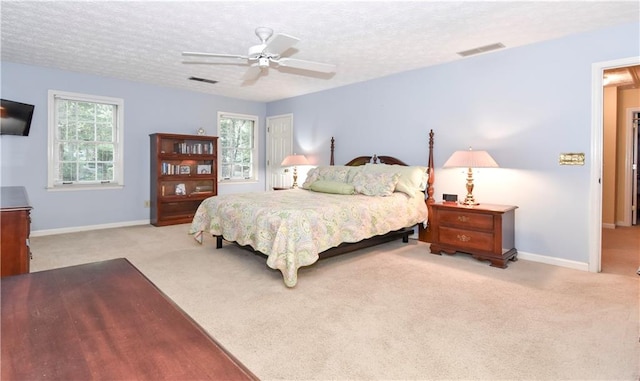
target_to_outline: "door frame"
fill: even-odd
[[[640,56],[636,56],[620,59],[594,63],[592,65],[592,100],[591,107],[592,111],[591,134],[591,150],[590,157],[591,159],[589,197],[589,212],[588,245],[589,257],[588,270],[591,272],[601,272],[602,236],[602,191],[603,151],[603,78],[605,70],[636,65],[640,64]]]
[[[635,225],[636,219],[634,219],[635,215],[635,208],[637,201],[633,201],[637,196],[637,176],[638,166],[640,161],[637,156],[640,152],[638,152],[638,133],[634,130],[633,119],[634,113],[640,112],[640,107],[633,107],[625,109],[625,132],[626,136],[625,159],[625,168],[633,168],[634,163],[637,169],[632,169],[630,174],[628,171],[624,175],[624,211],[623,222],[624,226],[631,226]]]

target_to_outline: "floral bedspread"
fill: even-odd
[[[268,256],[267,265],[282,272],[286,286],[293,287],[297,282],[297,269],[317,262],[319,253],[345,242],[354,242],[425,222],[427,218],[427,210],[423,197],[408,197],[405,193],[396,192],[387,197],[374,197],[362,195],[341,195],[322,193],[301,189],[271,192],[219,195],[204,200],[199,207],[192,222],[190,232],[201,244],[205,233],[222,236],[225,240],[234,241],[241,245],[248,245]]]

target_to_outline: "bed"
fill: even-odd
[[[266,257],[266,266],[281,271],[286,287],[293,287],[297,284],[299,268],[311,265],[321,259],[401,238],[405,243],[418,225],[421,239],[428,230],[429,207],[433,202],[433,130],[429,135],[428,166],[411,166],[392,156],[358,156],[341,167],[334,164],[335,140],[331,139],[331,157],[329,166],[319,166],[310,170],[305,181],[300,188],[285,190],[213,196],[203,201],[197,210],[189,232],[201,244],[206,234],[210,234],[216,238],[216,248],[222,248],[223,240],[242,246]]]

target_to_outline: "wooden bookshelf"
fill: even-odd
[[[156,133],[150,135],[151,153],[150,205],[151,209],[150,216],[151,223],[156,226],[161,226],[192,222],[191,221],[200,203],[206,198],[217,195],[217,137],[210,136]]]

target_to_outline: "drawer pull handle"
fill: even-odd
[[[458,234],[457,237],[458,240],[462,242],[467,242],[471,240],[471,237],[463,234]]]
[[[462,215],[457,217],[458,221],[463,222],[467,222],[469,221],[469,217]]]

